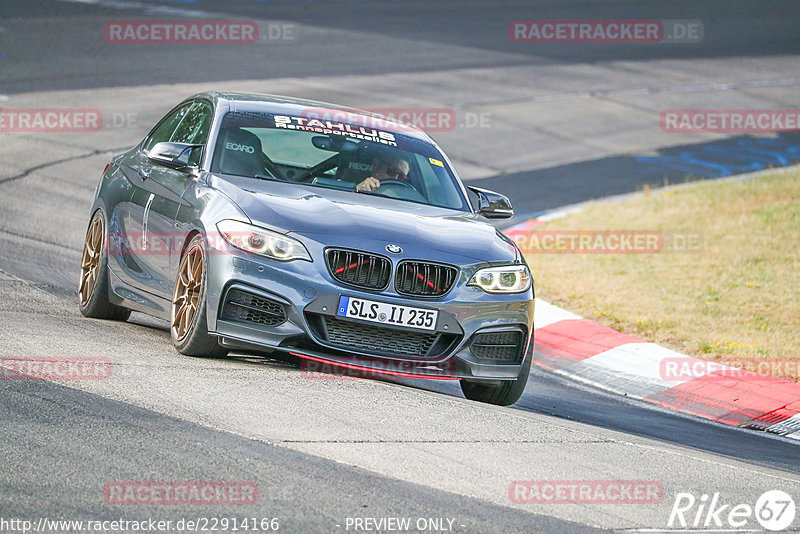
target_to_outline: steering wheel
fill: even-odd
[[[410,200],[415,200],[424,201],[426,200],[420,192],[411,184],[405,181],[393,179],[389,179],[387,180],[381,180],[380,186],[376,191],[386,194],[387,192],[396,194],[400,198],[404,198]],[[408,192],[412,193],[410,198],[403,192]]]
[[[403,188],[410,189],[418,193],[417,189],[411,184],[405,181],[394,179],[388,179],[386,180],[381,180],[379,189],[386,187],[398,186],[402,186]]]

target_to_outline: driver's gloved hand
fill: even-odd
[[[380,187],[380,180],[373,177],[369,177],[357,184],[356,189],[358,191],[374,191]]]

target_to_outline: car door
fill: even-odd
[[[144,231],[147,236],[151,248],[150,253],[145,255],[152,274],[155,289],[171,298],[175,280],[173,266],[177,268],[183,242],[183,231],[175,226],[176,215],[183,202],[182,197],[189,182],[197,177],[166,166],[152,164],[149,179],[152,198],[144,212]],[[200,101],[194,103],[185,115],[170,138],[171,142],[194,144],[206,144],[213,115],[213,107],[207,102]],[[201,160],[203,149],[194,149],[189,158],[189,166],[197,166]]]
[[[148,250],[144,227],[144,214],[155,195],[148,180],[152,165],[147,158],[147,153],[156,143],[168,141],[193,103],[187,103],[174,108],[158,122],[138,148],[119,161],[120,170],[124,173],[132,190],[129,202],[121,203],[116,210],[118,225],[118,233],[112,237],[116,242],[114,246],[117,252],[114,256],[114,271],[127,285],[141,289],[149,287],[148,281],[151,277],[145,257]]]
[[[170,298],[173,281],[169,266],[176,244],[173,222],[188,180],[193,179],[188,174],[150,161],[146,154],[159,142],[177,141],[190,142],[207,137],[211,119],[211,105],[203,102],[189,102],[178,107],[165,116],[143,142],[140,149],[125,162],[125,171],[134,188],[131,201],[120,217],[126,229],[125,237],[130,245],[122,262],[123,280],[131,285],[162,298]],[[202,150],[196,150],[191,155],[192,164],[200,161]]]

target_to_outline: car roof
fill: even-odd
[[[412,125],[400,123],[393,119],[367,110],[338,105],[312,100],[267,94],[236,92],[223,92],[209,91],[194,95],[187,100],[202,98],[210,100],[217,106],[226,102],[231,111],[282,114],[293,116],[302,116],[347,122],[362,125],[366,125],[389,132],[405,135],[429,142],[434,142],[424,131]],[[347,121],[343,120],[346,116]]]

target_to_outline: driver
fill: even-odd
[[[401,156],[397,155],[393,156],[389,155],[375,157],[372,162],[373,175],[365,179],[356,186],[356,191],[374,191],[380,187],[382,180],[406,180],[410,169],[408,161]]]

